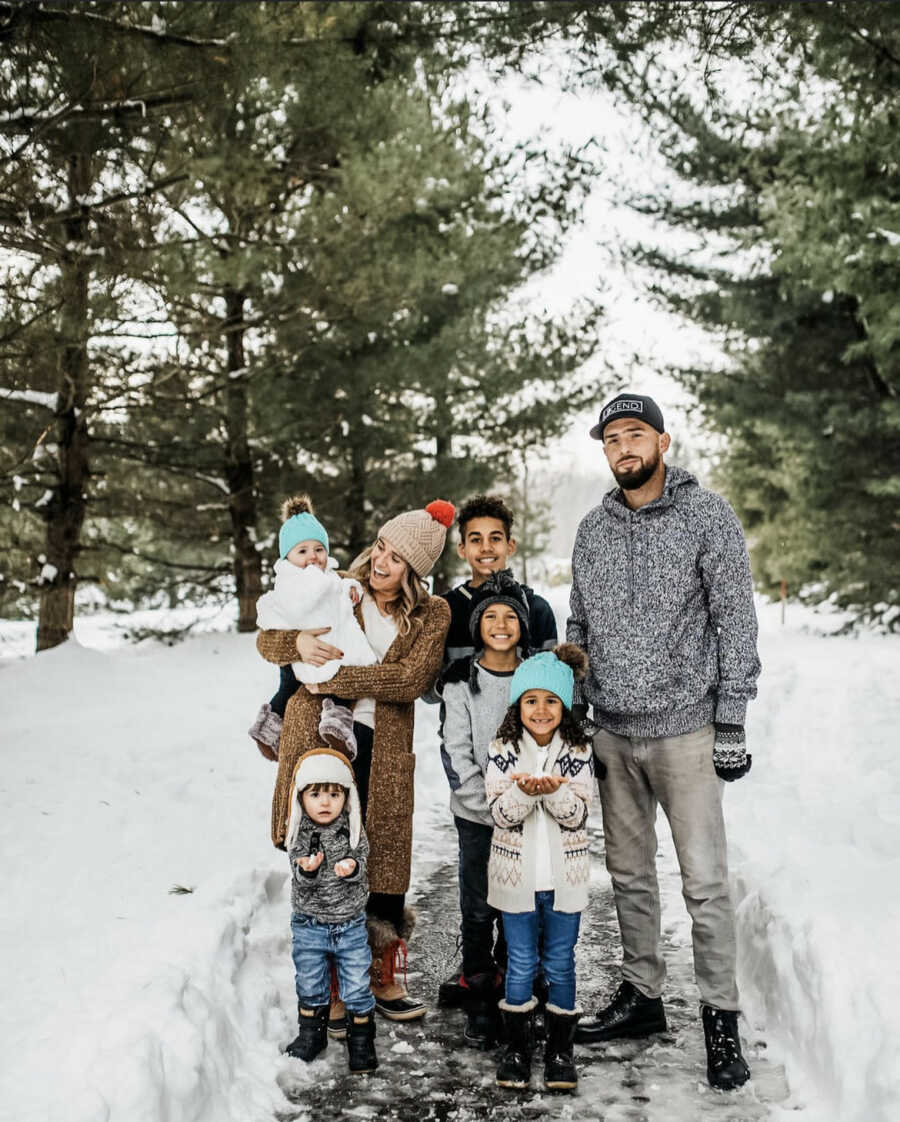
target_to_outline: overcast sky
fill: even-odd
[[[602,300],[607,310],[596,359],[585,368],[606,380],[605,363],[622,367],[622,388],[652,395],[661,406],[670,432],[701,452],[713,444],[685,414],[686,393],[667,374],[667,369],[703,358],[720,362],[722,357],[714,341],[695,326],[655,307],[641,289],[640,278],[622,268],[618,255],[620,244],[642,238],[673,246],[673,236],[615,200],[622,188],[648,189],[655,182],[664,182],[667,172],[647,129],[603,92],[566,93],[554,88],[549,74],[543,87],[517,79],[507,80],[499,87],[510,107],[505,119],[511,140],[526,139],[545,128],[553,142],[582,144],[594,140],[599,144],[597,181],[585,210],[585,224],[571,232],[564,257],[549,277],[534,283],[528,292],[536,307],[563,311],[576,297],[602,290]],[[598,446],[586,433],[603,404],[600,392],[595,409],[574,421],[571,431],[547,453],[552,467],[575,473],[592,473],[597,470]]]

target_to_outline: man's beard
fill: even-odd
[[[626,491],[637,490],[647,483],[656,471],[660,461],[658,453],[651,462],[641,463],[640,467],[617,471],[613,468],[613,473],[620,487]]]

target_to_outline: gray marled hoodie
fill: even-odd
[[[343,811],[334,822],[324,826],[315,824],[304,814],[295,845],[288,851],[292,875],[292,909],[294,913],[308,915],[322,923],[344,923],[364,913],[368,895],[367,864],[369,845],[363,828],[357,849],[351,849],[347,811]],[[312,874],[307,873],[296,864],[296,858],[314,855],[318,850],[324,853],[324,860]],[[335,863],[347,857],[355,859],[358,867],[350,877],[340,878],[334,872]]]
[[[577,532],[572,561],[573,581],[566,637],[587,649],[591,672],[581,687],[583,701],[593,705],[595,722],[612,733],[636,737],[676,736],[715,721],[743,725],[747,701],[755,696],[760,666],[756,648],[757,628],[747,550],[741,525],[726,499],[699,486],[695,478],[681,468],[668,467],[662,497],[632,512],[616,487],[583,519]]]

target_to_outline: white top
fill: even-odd
[[[394,615],[383,616],[378,608],[375,600],[370,594],[365,593],[362,600],[362,612],[365,628],[365,637],[380,664],[397,635],[397,626]],[[374,729],[375,725],[375,698],[361,698],[356,701],[353,707],[353,721]]]
[[[551,844],[546,811],[542,800],[538,800],[534,813],[536,818],[536,836],[535,857],[536,861],[535,878],[535,892],[554,890],[553,872],[551,861]],[[548,776],[548,759],[553,742],[552,738],[546,746],[537,745],[537,765],[534,776]]]
[[[313,565],[300,568],[281,558],[275,565],[275,581],[272,589],[257,600],[257,624],[263,630],[306,629],[330,627],[331,631],[321,638],[343,651],[343,658],[329,661],[318,667],[298,661],[292,663],[295,677],[303,683],[320,683],[330,680],[343,665],[371,665],[377,661],[374,651],[355,618],[350,591],[354,586],[361,594],[362,588],[357,581],[340,578],[334,571],[324,571]]]

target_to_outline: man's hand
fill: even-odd
[[[721,779],[730,782],[740,778],[748,773],[752,764],[752,757],[746,751],[745,739],[743,726],[715,722],[715,742],[713,752],[713,760],[715,771]]]
[[[355,859],[348,857],[336,863],[334,867],[334,872],[336,876],[342,878],[350,876],[355,872],[357,865]]]
[[[313,872],[318,869],[324,859],[324,853],[320,851],[313,855],[304,857],[300,857],[296,859],[296,864],[306,872]]]
[[[296,641],[296,647],[299,658],[303,663],[315,666],[321,666],[330,660],[343,658],[343,651],[317,638],[330,631],[330,627],[299,631]]]

